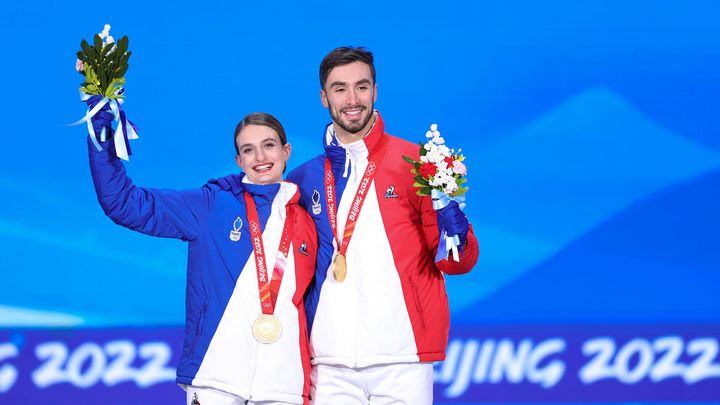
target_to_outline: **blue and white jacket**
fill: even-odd
[[[185,335],[182,355],[177,372],[177,384],[213,388],[256,401],[279,401],[301,404],[307,401],[309,390],[309,353],[303,295],[312,279],[315,268],[317,237],[312,219],[297,203],[299,196],[297,185],[285,182],[271,185],[256,185],[243,182],[243,175],[232,175],[210,181],[201,188],[181,191],[138,187],[133,184],[120,160],[113,154],[111,141],[99,152],[88,142],[91,171],[98,199],[107,216],[120,225],[149,235],[180,239],[188,242]],[[290,250],[276,305],[275,313],[283,327],[280,340],[271,344],[260,344],[252,337],[252,324],[261,313],[256,270],[243,195],[246,190],[251,194],[257,206],[268,264],[275,261],[287,210],[292,210],[294,220]],[[239,239],[230,237],[231,231],[240,231]],[[271,264],[268,268],[270,278],[273,269]]]

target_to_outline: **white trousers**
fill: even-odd
[[[204,387],[186,386],[187,398],[186,405],[287,405],[290,403],[273,401],[251,401],[241,397],[222,391]]]
[[[398,363],[358,368],[350,368],[342,366],[318,365],[312,367],[311,404],[318,405],[352,405],[356,404],[369,405],[432,405],[433,393],[433,363]]]

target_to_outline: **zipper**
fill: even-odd
[[[201,309],[200,315],[198,321],[196,329],[196,334],[197,336],[202,335],[203,331],[203,328],[204,320],[207,310],[207,303],[204,303]]]
[[[408,275],[408,279],[411,287],[413,299],[415,303],[415,306],[419,316],[420,322],[423,332],[427,330],[425,321],[424,316],[424,311],[420,304],[419,296],[415,282],[412,277]]]

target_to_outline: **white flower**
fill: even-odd
[[[435,132],[437,131],[437,124],[433,123],[430,127],[430,131]]]
[[[109,37],[110,30],[111,26],[109,24],[105,24],[104,27],[103,31],[98,34],[102,40],[106,38]]]
[[[108,35],[105,40],[105,44],[107,45],[112,44],[114,43],[114,39],[113,37]]]

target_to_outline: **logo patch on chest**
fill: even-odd
[[[233,223],[233,228],[230,232],[230,233],[229,237],[231,241],[236,242],[240,240],[241,234],[240,230],[241,230],[243,223],[242,219],[238,216]]]
[[[319,192],[316,188],[313,192],[312,197],[312,211],[314,215],[318,215],[322,212],[322,208],[320,202],[320,194]]]
[[[384,193],[384,198],[398,198],[398,194],[395,192],[395,188],[392,184],[388,186],[388,187],[385,194]]]

